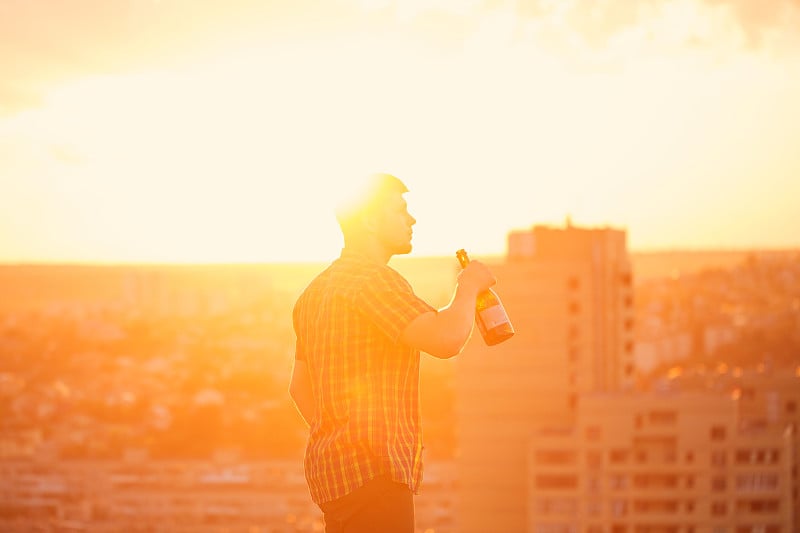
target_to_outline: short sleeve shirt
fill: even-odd
[[[310,433],[305,456],[305,472],[312,498],[318,504],[340,498],[379,475],[385,475],[417,492],[422,478],[422,438],[419,410],[419,351],[402,343],[400,337],[406,326],[421,314],[436,310],[415,295],[409,283],[401,274],[387,265],[344,249],[342,255],[308,285],[296,302],[293,313],[293,324],[296,336],[296,359],[304,361],[309,369],[315,403],[315,418],[310,421]]]

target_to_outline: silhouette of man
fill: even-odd
[[[387,264],[393,255],[410,253],[414,218],[409,214],[404,194],[409,191],[401,180],[389,174],[371,175],[355,196],[337,208],[336,215],[345,241],[340,256],[310,282],[294,305],[293,315],[296,349],[289,393],[310,431],[304,463],[311,498],[324,512],[326,533],[415,533],[413,496],[418,491],[422,478],[422,445],[419,408],[419,363],[421,350],[440,359],[458,355],[471,335],[475,318],[475,304],[478,293],[494,285],[495,278],[484,264],[473,260],[458,274],[456,287],[448,305],[438,311],[415,295],[407,280]]]

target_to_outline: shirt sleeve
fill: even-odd
[[[436,310],[415,294],[407,280],[389,266],[380,270],[363,285],[358,297],[358,306],[374,324],[394,342],[398,340],[405,329],[415,318],[424,313]]]

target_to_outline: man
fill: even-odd
[[[438,311],[416,296],[408,282],[387,264],[393,255],[410,253],[414,218],[409,214],[403,194],[409,191],[401,180],[389,174],[372,175],[359,195],[339,207],[336,214],[345,240],[341,255],[309,284],[295,304],[292,318],[296,337],[296,351],[289,392],[310,431],[305,458],[306,477],[313,501],[323,510],[327,533],[414,533],[413,494],[417,493],[422,477],[422,447],[419,408],[419,366],[420,350],[439,358],[449,358],[461,352],[472,332],[477,294],[495,284],[495,278],[481,261],[472,261],[460,272],[450,303]]]

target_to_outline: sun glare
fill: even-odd
[[[340,247],[331,201],[343,184],[364,169],[336,157],[344,139],[314,134],[312,120],[286,104],[292,96],[279,87],[270,89],[270,77],[245,68],[237,69],[234,57],[223,72],[211,65],[203,69],[87,79],[54,91],[45,110],[31,119],[38,124],[47,124],[45,144],[67,139],[70,151],[81,156],[78,166],[53,163],[52,169],[59,173],[61,208],[74,225],[82,224],[80,233],[105,255],[127,259],[145,256],[157,261],[270,261],[289,256],[299,260],[328,257]]]

